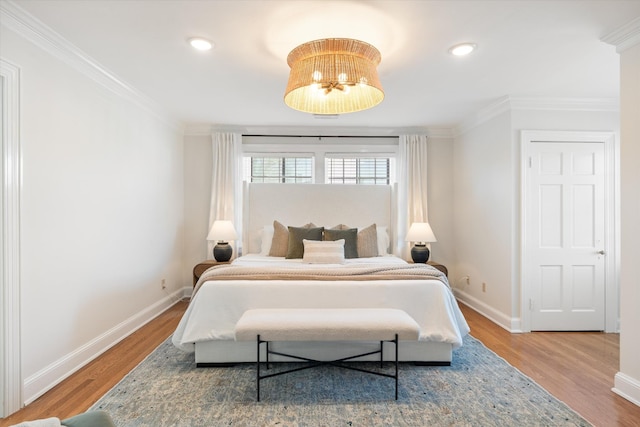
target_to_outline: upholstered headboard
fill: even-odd
[[[329,228],[339,224],[345,224],[351,227],[365,228],[373,223],[388,227],[391,242],[395,241],[395,228],[396,192],[392,186],[372,185],[301,184],[281,184],[245,183],[244,189],[243,228],[243,253],[260,253],[261,230],[266,225],[271,225],[275,219],[286,226],[301,226],[310,222]]]

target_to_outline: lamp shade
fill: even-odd
[[[406,236],[405,240],[411,242],[438,242],[429,224],[425,222],[413,222]]]
[[[212,241],[229,241],[237,239],[237,234],[232,222],[228,220],[216,220],[212,226],[207,237],[207,240]]]
[[[291,69],[284,100],[289,107],[304,112],[323,115],[330,115],[354,112],[370,108],[380,103],[385,98],[376,68],[381,60],[380,52],[372,45],[358,40],[339,38],[331,38],[312,41],[301,45],[293,49],[288,56],[287,61]]]

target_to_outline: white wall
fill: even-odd
[[[640,157],[640,43],[636,43],[633,47],[621,52],[621,198],[621,268],[620,275],[621,301],[620,370],[615,379],[615,391],[640,406],[640,350],[640,301],[640,269],[638,245],[640,235]]]
[[[510,112],[506,111],[472,128],[455,139],[453,154],[453,192],[455,264],[452,269],[458,294],[463,294],[465,301],[470,302],[493,320],[504,325],[511,315],[510,301],[512,296],[513,212],[514,203],[512,162],[514,148],[510,130]],[[470,276],[469,285],[463,280],[463,276]],[[482,283],[486,283],[486,291],[482,292]]]
[[[62,378],[173,303],[176,297],[173,293],[182,287],[183,209],[183,154],[181,130],[159,118],[154,113],[120,97],[7,28],[1,27],[1,56],[21,68],[21,137],[23,167],[21,201],[21,351],[25,401],[29,402]],[[166,279],[166,290],[161,289],[161,279]]]
[[[453,194],[454,190],[453,179],[453,138],[433,137],[427,137],[427,178],[428,182],[427,197],[429,222],[438,241],[430,244],[431,248],[430,260],[438,262],[448,267],[452,266],[455,258],[455,253],[453,217]],[[454,277],[450,275],[449,280],[453,284]]]
[[[579,111],[562,109],[548,110],[525,109],[520,106],[516,109],[504,108],[502,112],[467,128],[455,141],[453,159],[454,168],[453,183],[455,262],[452,273],[455,279],[457,297],[510,331],[520,329],[520,131],[525,130],[562,130],[607,131],[619,132],[618,113],[607,111]],[[470,285],[460,278],[470,275]],[[486,283],[486,292],[482,291],[482,282]]]
[[[213,259],[212,253],[208,253],[206,237],[208,233],[211,191],[212,169],[212,140],[211,135],[185,135],[184,140],[184,206],[185,228],[185,242],[183,258],[185,267],[182,278],[184,286],[190,286],[192,282],[192,270],[195,265],[204,260]]]

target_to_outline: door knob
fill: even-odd
[[[601,250],[596,253],[600,255],[605,255],[605,251],[603,250]]]

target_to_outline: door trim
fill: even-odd
[[[0,417],[4,417],[22,408],[22,393],[21,348],[20,341],[20,198],[22,170],[21,168],[22,160],[19,126],[20,100],[20,68],[0,58],[0,82],[2,86],[2,134],[0,140],[3,161],[1,182],[4,187],[0,191],[2,199],[0,204],[3,235],[0,262],[2,274],[0,280],[0,292],[2,296],[0,306],[0,401]]]
[[[521,133],[521,170],[520,239],[520,295],[521,331],[526,332],[531,332],[531,286],[528,280],[528,272],[531,267],[528,262],[527,245],[529,241],[528,230],[529,221],[527,207],[530,196],[528,192],[530,182],[529,171],[530,148],[532,143],[539,142],[604,142],[605,183],[604,194],[605,202],[604,223],[605,241],[603,247],[606,252],[605,263],[605,332],[619,332],[619,287],[618,283],[619,203],[618,157],[619,149],[615,132],[593,131],[546,131],[524,130]]]

